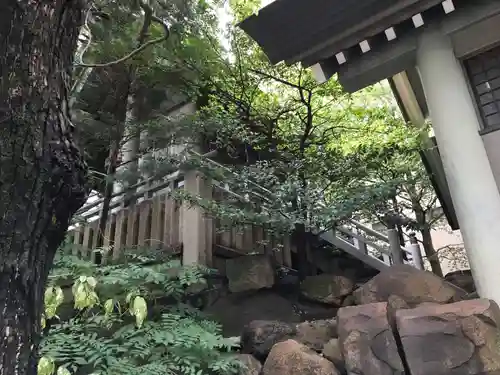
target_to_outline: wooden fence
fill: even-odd
[[[178,173],[169,177],[168,181],[145,188],[139,188],[140,192],[134,194],[135,204],[124,207],[125,195],[119,194],[113,198],[110,213],[104,234],[102,247],[97,249],[97,235],[100,209],[102,205],[102,200],[98,200],[83,207],[76,215],[83,221],[71,227],[68,233],[74,245],[74,253],[84,259],[90,259],[103,264],[119,261],[125,249],[153,248],[171,251],[181,250],[184,265],[196,263],[214,267],[224,271],[223,259],[253,253],[273,253],[278,264],[292,268],[292,253],[297,251],[292,247],[290,237],[278,238],[271,236],[261,227],[253,226],[224,228],[219,221],[206,215],[199,207],[191,207],[170,197],[170,192],[175,189],[185,189],[191,193],[209,198],[222,197],[229,192],[222,188],[208,184],[196,172],[190,172],[182,178]]]
[[[246,200],[222,185],[207,183],[197,172],[193,171],[183,174],[177,171],[159,182],[144,181],[125,192],[119,192],[114,195],[110,205],[110,213],[103,236],[103,245],[97,248],[99,217],[102,205],[102,198],[88,203],[75,215],[83,221],[69,228],[69,234],[75,255],[101,263],[119,262],[125,249],[138,251],[142,248],[150,248],[182,254],[183,264],[201,264],[216,268],[224,273],[225,267],[224,259],[255,253],[272,255],[278,265],[293,268],[292,260],[297,252],[289,236],[281,237],[270,236],[262,227],[253,225],[242,228],[223,225],[216,219],[210,217],[198,207],[191,207],[184,202],[172,199],[171,192],[177,189],[183,189],[191,194],[209,199],[228,199],[228,195],[235,195],[240,200]],[[388,230],[389,237],[351,219],[346,226],[337,226],[318,233],[319,238],[373,267],[380,270],[393,264],[403,263],[402,253],[408,253],[416,267],[423,268],[420,248],[414,237],[408,248],[400,246],[398,234],[395,230]],[[250,181],[256,187],[255,198],[266,204],[273,200],[271,192]],[[325,266],[322,256],[317,259],[313,254],[307,253],[308,263]],[[136,202],[131,205],[125,205],[126,201]]]

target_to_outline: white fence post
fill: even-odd
[[[399,234],[397,230],[393,228],[388,230],[388,235],[390,248],[393,262],[393,264],[403,264],[403,258],[401,252],[401,248],[399,238]]]
[[[360,231],[358,228],[354,227],[353,229],[353,233],[359,236],[355,237],[353,237],[353,243],[355,247],[359,249],[362,253],[367,254],[368,254],[368,250],[367,245],[362,239]]]
[[[411,253],[414,266],[418,269],[423,270],[425,269],[424,266],[420,247],[417,240],[415,233],[410,233],[409,238],[410,236],[410,244],[409,249]]]

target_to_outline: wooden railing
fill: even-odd
[[[110,213],[103,236],[105,242],[97,249],[97,236],[99,217],[103,199],[96,196],[90,198],[86,204],[75,214],[75,223],[69,228],[68,235],[73,244],[74,255],[100,263],[119,262],[125,250],[147,248],[154,248],[165,251],[182,254],[184,264],[199,263],[218,268],[223,271],[223,259],[253,253],[272,253],[278,264],[292,268],[292,252],[296,251],[292,246],[289,236],[279,238],[270,235],[261,227],[254,225],[228,228],[215,219],[201,212],[200,207],[193,207],[173,198],[171,193],[176,189],[185,189],[194,194],[214,197],[233,193],[223,186],[209,185],[195,172],[189,172],[185,175],[177,172],[154,184],[139,184],[133,188],[140,191],[126,197],[124,192],[114,194],[110,206]],[[124,199],[132,198],[136,203],[127,207]]]
[[[125,249],[157,248],[166,251],[182,253],[183,264],[197,263],[215,267],[224,272],[223,258],[255,253],[273,254],[277,264],[292,268],[292,253],[296,252],[289,236],[281,237],[271,236],[261,227],[255,225],[231,228],[223,227],[219,221],[204,214],[199,207],[192,207],[172,198],[172,192],[176,189],[184,189],[193,194],[207,198],[232,195],[243,201],[246,199],[231,191],[228,185],[220,184],[207,184],[201,176],[194,171],[184,174],[178,171],[158,182],[145,181],[133,186],[133,194],[122,192],[114,194],[110,206],[110,214],[103,237],[104,241],[101,247],[97,248],[97,239],[98,221],[103,199],[90,200],[75,214],[79,222],[69,228],[69,235],[74,244],[75,255],[102,263],[119,262]],[[346,225],[320,229],[317,233],[320,238],[377,269],[381,270],[393,264],[404,263],[402,255],[406,251],[416,267],[423,268],[419,245],[414,241],[407,247],[401,247],[396,230],[389,230],[388,237],[357,221],[349,220]],[[252,194],[264,204],[273,201],[273,193],[253,182],[249,181],[253,186]],[[135,205],[125,206],[125,199],[135,201]],[[227,168],[208,159],[210,163],[216,164],[220,168]]]
[[[382,270],[395,264],[410,264],[419,269],[424,269],[420,247],[414,235],[410,235],[410,239],[409,244],[401,247],[398,230],[389,228],[387,236],[361,223],[354,220],[350,220],[344,225],[331,228],[321,233],[320,236],[326,241],[341,249],[374,268]]]
[[[350,219],[344,225],[320,228],[315,232],[320,238],[355,257],[376,269],[381,270],[394,264],[400,264],[407,263],[411,264],[417,268],[423,269],[423,262],[419,246],[414,236],[412,236],[409,246],[401,246],[398,232],[394,229],[388,229],[388,236],[378,232],[360,222]],[[264,203],[270,203],[276,199],[272,192],[258,184],[252,181],[246,181],[254,188],[252,194]],[[230,173],[232,173],[228,168],[208,159],[209,163],[214,164]],[[325,207],[322,203],[318,205]],[[410,259],[406,262],[404,258]],[[285,217],[287,213],[282,213]]]

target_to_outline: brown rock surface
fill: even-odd
[[[288,340],[274,345],[267,359],[264,364],[262,371],[262,375],[338,375],[339,373],[332,363],[307,347],[293,340]]]
[[[251,355],[247,354],[238,354],[240,355],[236,355],[236,359],[241,363],[242,367],[242,368],[238,374],[241,375],[260,375],[262,369],[262,365],[261,364],[256,358]]]
[[[216,321],[222,325],[224,336],[239,336],[242,332],[242,328],[255,320],[274,321],[281,321],[287,323],[298,323],[301,321],[300,316],[295,311],[293,303],[289,300],[271,290],[259,290],[261,291],[247,293],[229,294],[220,298],[210,306],[204,310],[208,314]]]
[[[394,295],[390,295],[387,301],[388,305],[388,309],[389,308],[395,311],[397,310],[404,309],[408,309],[409,307],[408,303],[402,298],[400,296]]]
[[[341,308],[338,313],[338,323],[339,339],[342,349],[342,353],[344,357],[347,373],[361,375],[398,375],[403,374],[404,370],[402,362],[399,356],[395,339],[387,318],[387,303],[382,302],[366,305]]]
[[[482,299],[466,301],[445,305],[428,305],[409,310],[401,310],[396,313],[397,326],[408,365],[412,375],[477,375],[496,374],[500,373],[500,346],[499,335],[500,311],[497,305],[492,301]]]
[[[302,294],[307,298],[319,302],[336,306],[341,306],[344,298],[347,296],[353,291],[355,286],[353,281],[347,277],[338,275],[320,274],[321,275],[309,276],[301,283],[300,287]]]
[[[419,270],[409,265],[395,265],[381,272],[367,283],[353,292],[357,305],[361,305],[379,302],[387,302],[391,295],[399,297],[411,307],[413,307],[424,302],[432,302],[444,304],[461,300],[465,295],[464,291],[430,272]]]
[[[339,371],[339,372],[344,373],[345,371],[344,357],[343,356],[342,351],[339,340],[335,338],[336,339],[331,339],[328,343],[324,345],[324,347],[322,351],[322,355],[331,362],[332,362]]]
[[[356,303],[354,296],[350,295],[344,299],[342,303],[342,307],[352,306],[356,304],[355,301]]]
[[[337,319],[330,319],[328,320],[319,320],[308,322],[304,322],[297,325],[297,335],[294,339],[314,350],[321,352],[325,344],[329,342],[333,338],[338,337],[337,330]]]
[[[229,290],[234,293],[273,287],[275,281],[273,268],[270,259],[265,255],[249,255],[226,260],[226,275],[229,281]]]
[[[241,353],[254,355],[257,359],[261,360],[265,359],[275,344],[286,340],[295,336],[297,332],[295,325],[293,325],[277,321],[252,321],[251,323],[244,327],[241,339]]]

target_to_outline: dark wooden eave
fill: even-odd
[[[300,61],[309,65],[358,44],[364,40],[381,33],[389,27],[400,23],[442,2],[442,0],[358,0],[354,1],[342,0],[277,0],[241,22],[239,26],[260,45],[273,64],[284,61],[289,65]]]

